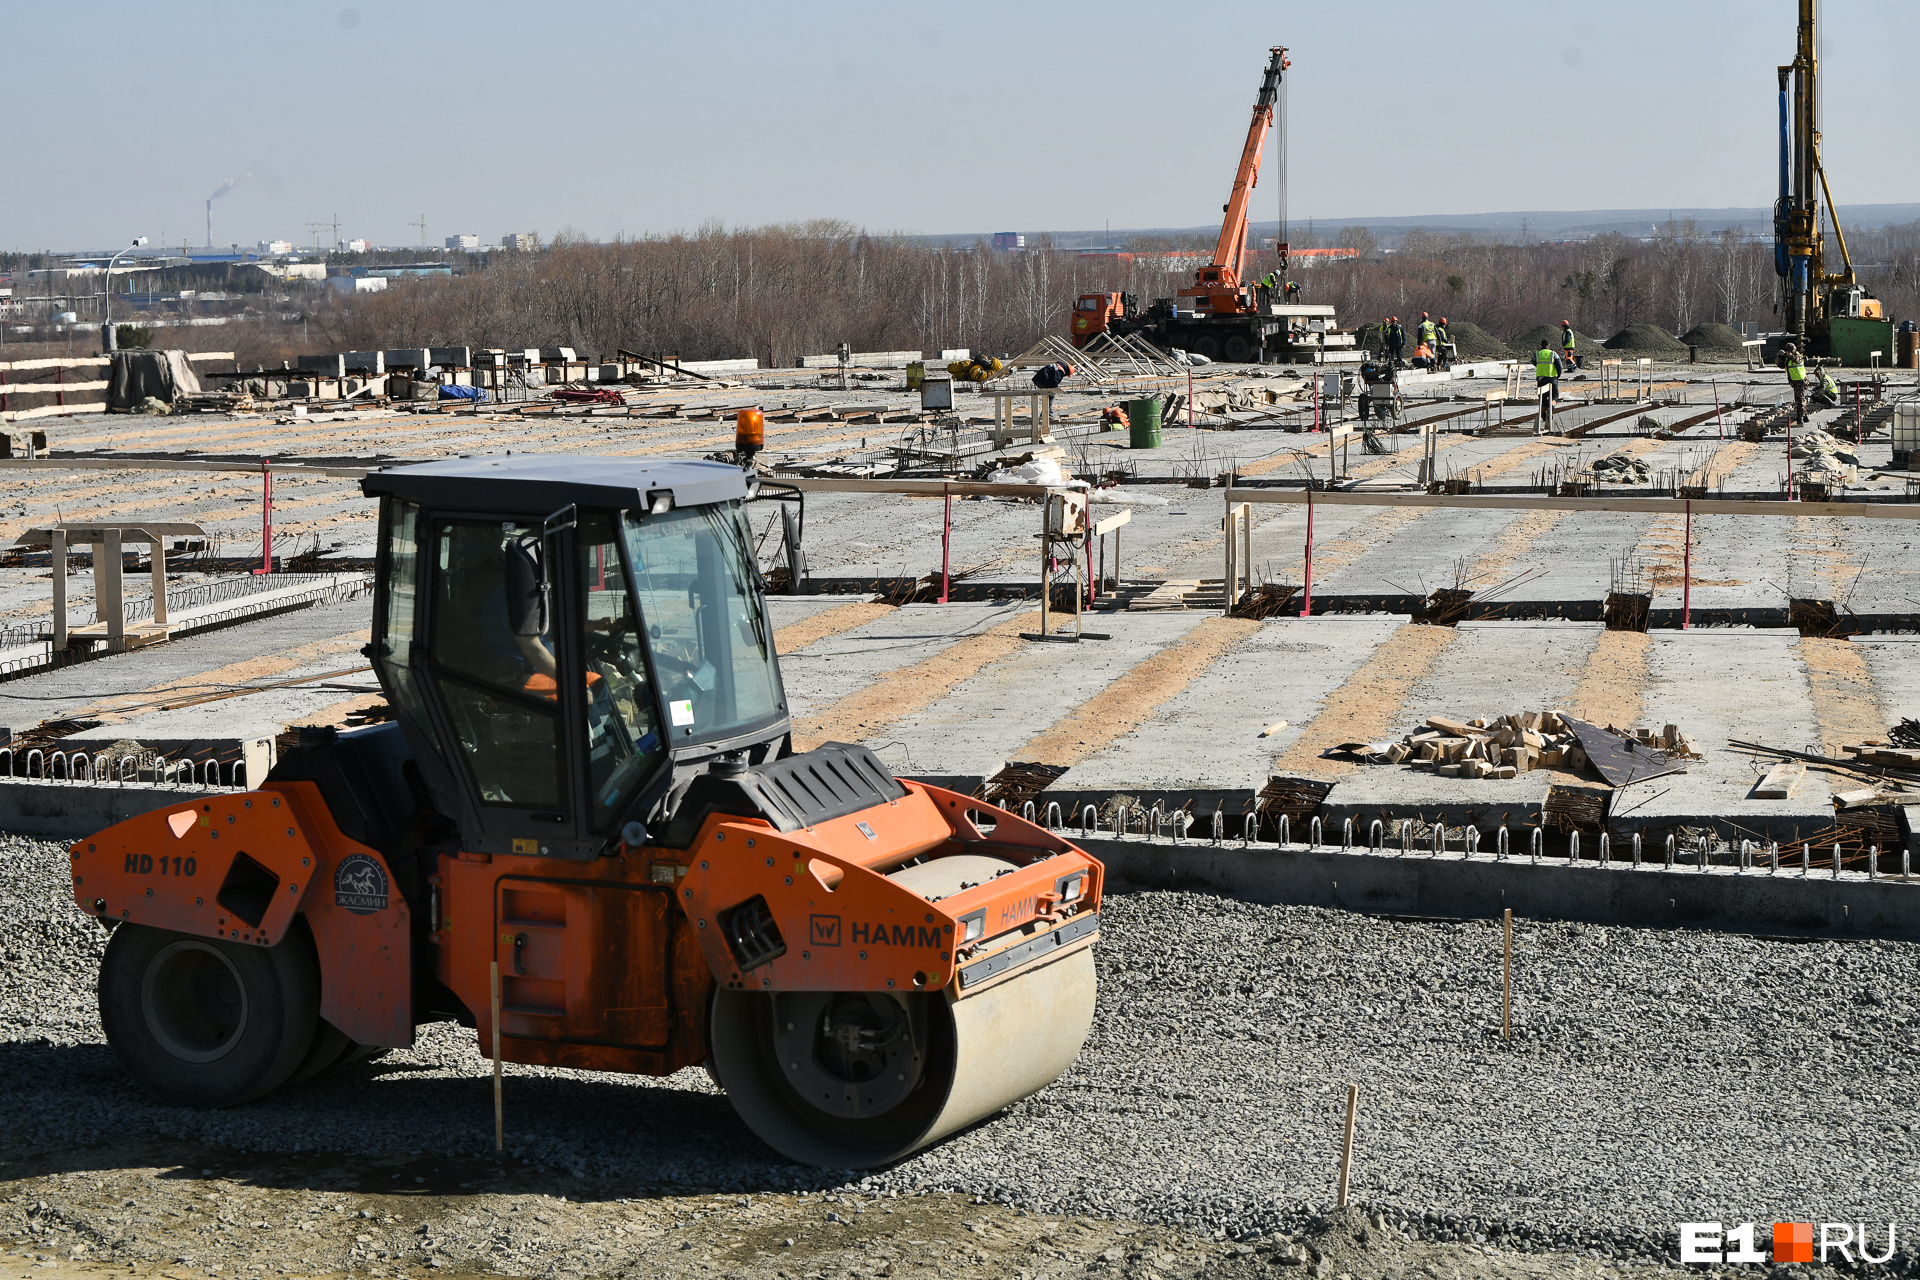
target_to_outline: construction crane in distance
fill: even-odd
[[[1816,0],[1800,0],[1794,62],[1778,67],[1780,137],[1779,194],[1775,207],[1775,269],[1781,280],[1782,339],[1793,338],[1808,354],[1830,356],[1848,365],[1868,365],[1872,350],[1892,356],[1892,325],[1886,320],[1882,304],[1859,286],[1821,159],[1818,105],[1818,67],[1816,37]],[[1825,268],[1821,208],[1823,200],[1840,253],[1842,270],[1830,274]]]
[[[1275,122],[1275,106],[1289,62],[1284,45],[1270,48],[1270,61],[1265,71],[1229,199],[1221,211],[1225,214],[1211,263],[1198,271],[1194,285],[1178,291],[1181,298],[1193,298],[1196,313],[1219,315],[1252,313],[1257,305],[1240,277],[1245,258],[1249,206],[1258,175],[1265,141]],[[1286,244],[1276,243],[1283,270],[1286,262]]]
[[[1073,345],[1085,349],[1102,335],[1138,334],[1160,347],[1227,362],[1360,362],[1355,336],[1337,330],[1332,305],[1280,302],[1244,278],[1250,205],[1268,133],[1285,127],[1280,110],[1290,61],[1286,46],[1273,46],[1264,73],[1212,258],[1175,297],[1154,299],[1144,310],[1137,307],[1134,295],[1117,292],[1083,294],[1077,299],[1070,326]],[[1275,246],[1282,272],[1289,261],[1282,202],[1282,223]],[[1283,187],[1285,179],[1283,139],[1276,176]]]

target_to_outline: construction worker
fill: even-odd
[[[1279,279],[1276,272],[1270,271],[1257,281],[1259,292],[1258,303],[1263,311],[1273,302],[1274,295],[1279,286]]]
[[[1819,381],[1818,387],[1813,393],[1813,401],[1816,408],[1837,408],[1840,403],[1840,388],[1827,369],[1818,369]]]
[[[1285,283],[1284,288],[1286,300],[1290,303],[1298,301],[1301,289],[1297,281],[1289,279]]]
[[[1435,329],[1435,340],[1434,349],[1441,368],[1450,368],[1456,354],[1451,340],[1447,317],[1442,316]]]
[[[1576,343],[1575,332],[1570,321],[1563,319],[1562,326],[1561,346],[1564,366],[1569,369],[1577,367]]]
[[[1416,330],[1418,343],[1427,345],[1430,351],[1436,348],[1437,339],[1436,332],[1436,327],[1428,312],[1423,311]]]
[[[1802,423],[1806,422],[1806,371],[1803,358],[1796,345],[1788,344],[1782,352],[1782,359],[1794,400],[1796,422]]]
[[[1544,394],[1554,401],[1558,399],[1557,381],[1563,367],[1559,356],[1555,354],[1550,345],[1543,341],[1534,358],[1536,373],[1536,382],[1537,394],[1544,388]]]
[[[1398,320],[1397,316],[1391,316],[1384,331],[1384,342],[1385,352],[1393,365],[1401,365],[1406,335],[1405,331]]]

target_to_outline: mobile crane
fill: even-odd
[[[1334,330],[1334,308],[1325,304],[1282,304],[1244,276],[1250,204],[1268,134],[1284,127],[1284,75],[1291,65],[1286,46],[1274,46],[1265,69],[1215,247],[1208,263],[1196,272],[1194,283],[1179,290],[1175,298],[1156,299],[1143,309],[1129,293],[1084,294],[1077,299],[1070,327],[1073,344],[1083,348],[1100,333],[1138,333],[1162,348],[1188,350],[1214,361],[1319,361],[1343,346],[1354,361],[1359,358],[1352,336]],[[1275,240],[1279,272],[1285,274],[1290,259],[1283,224]]]

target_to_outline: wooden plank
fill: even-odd
[[[105,402],[47,406],[16,411],[10,411],[0,414],[0,421],[12,422],[44,417],[88,413],[104,413],[108,407]]]
[[[53,358],[26,360],[10,362],[0,362],[0,371],[29,371],[41,369],[54,369],[104,367],[110,363],[106,356],[82,358]]]
[[[0,395],[12,396],[106,390],[109,386],[107,379],[87,382],[70,383],[41,382],[0,384]]]
[[[194,352],[184,353],[187,360],[191,362],[202,361],[230,361],[235,359],[235,352]]]
[[[258,475],[262,469],[262,463],[208,461],[185,459],[82,457],[35,458],[0,458],[0,469],[167,471],[238,472]],[[266,468],[277,474],[306,474],[358,479],[380,468],[327,466],[268,462]],[[334,419],[320,418],[322,422]]]
[[[1920,520],[1920,504],[1816,502],[1782,500],[1571,497],[1503,495],[1459,495],[1355,491],[1314,491],[1310,498],[1305,490],[1234,488],[1226,491],[1226,501],[1326,506],[1336,505],[1497,510],[1587,511],[1654,514],[1682,514],[1690,509],[1695,516],[1723,515],[1811,516],[1818,515],[1887,520]]]
[[[1095,536],[1103,536],[1129,523],[1132,518],[1132,508],[1126,508],[1096,523],[1092,531]]]
[[[1784,761],[1771,768],[1755,787],[1749,798],[1756,799],[1791,799],[1800,783],[1805,779],[1806,763],[1799,761]]]

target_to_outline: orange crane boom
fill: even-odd
[[[1284,72],[1290,66],[1285,46],[1272,47],[1230,196],[1223,208],[1224,217],[1212,262],[1197,273],[1195,284],[1179,291],[1179,296],[1198,299],[1194,309],[1215,314],[1236,314],[1252,310],[1253,304],[1243,291],[1241,273],[1244,258],[1249,204],[1257,180],[1265,140],[1274,122],[1274,110]]]

